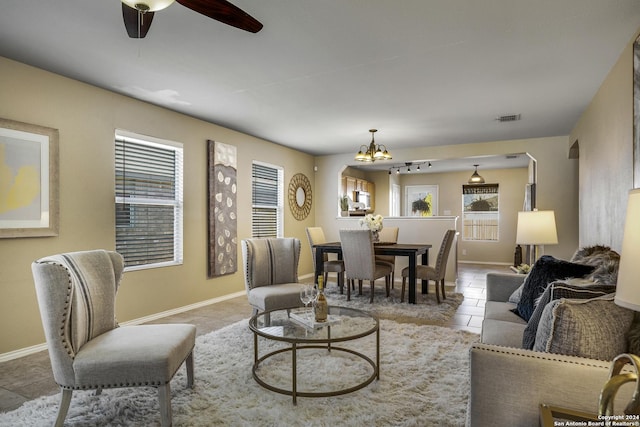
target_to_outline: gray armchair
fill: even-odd
[[[303,306],[300,297],[300,285],[298,281],[298,266],[301,248],[301,241],[296,238],[253,238],[241,240],[244,263],[244,273],[245,285],[249,303],[253,308],[253,313],[281,309],[287,309]]]
[[[62,426],[70,404],[73,390],[95,389],[97,395],[105,388],[148,386],[157,388],[161,415],[161,426],[170,426],[172,422],[170,382],[182,363],[186,361],[188,386],[193,388],[193,353],[196,331],[195,326],[184,324],[144,325],[120,327],[115,318],[115,301],[124,266],[122,257],[118,253],[101,250],[61,254],[40,259],[31,264],[38,301],[55,381],[60,385],[62,393],[60,406],[55,426]]]

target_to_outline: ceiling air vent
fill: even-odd
[[[521,115],[519,114],[514,114],[510,115],[505,115],[497,117],[496,120],[500,122],[508,122],[517,121],[521,119]]]

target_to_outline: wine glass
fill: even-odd
[[[311,285],[309,287],[309,291],[310,301],[312,304],[316,301],[318,294],[318,290],[315,286]]]
[[[300,298],[306,309],[307,306],[312,300],[311,286],[309,285],[303,285],[300,290]]]

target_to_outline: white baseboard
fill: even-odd
[[[245,291],[238,292],[184,306],[147,316],[120,323],[120,325],[125,326],[136,325],[145,323],[166,317],[206,306],[231,299],[240,296],[246,295]],[[48,349],[46,343],[40,344],[28,347],[5,353],[0,354],[0,363],[26,356]]]

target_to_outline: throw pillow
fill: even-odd
[[[511,294],[508,300],[510,302],[516,304],[520,301],[521,296],[524,285],[525,284],[522,284]]]
[[[633,354],[640,356],[640,312],[634,312],[634,318],[633,322],[629,331],[628,339],[629,347],[628,351]]]
[[[528,322],[523,334],[523,342],[522,347],[525,349],[533,349],[539,322],[545,307],[549,302],[562,298],[581,299],[590,299],[616,291],[616,286],[600,285],[590,282],[581,285],[577,284],[573,281],[556,281],[549,284],[539,299],[531,317]]]
[[[557,259],[548,255],[544,255],[538,259],[525,279],[521,297],[516,309],[512,311],[525,320],[529,320],[534,310],[534,302],[544,291],[549,283],[561,279],[576,277],[583,277],[594,270],[593,266],[579,264]]]
[[[608,361],[612,360],[616,356],[627,351],[627,333],[632,323],[634,314],[631,310],[617,306],[614,302],[614,293],[587,300],[560,299],[551,302],[544,308],[539,325],[533,350],[552,353],[570,355]]]

